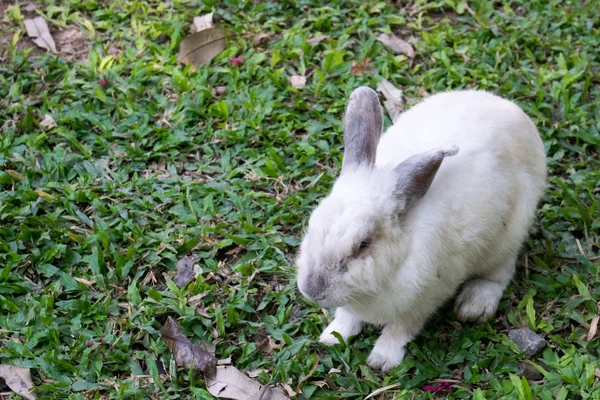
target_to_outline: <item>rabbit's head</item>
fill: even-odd
[[[391,279],[393,273],[404,261],[409,251],[410,235],[406,228],[406,218],[411,209],[427,192],[444,157],[456,154],[458,149],[454,148],[417,154],[392,167],[375,167],[377,147],[382,131],[382,113],[377,94],[370,88],[360,87],[351,94],[344,119],[344,156],[341,173],[328,197],[321,201],[310,217],[308,230],[303,240],[297,260],[297,280],[300,291],[307,298],[325,307],[343,306],[375,293]]]

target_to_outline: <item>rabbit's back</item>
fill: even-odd
[[[395,124],[389,128],[379,143],[377,158],[377,165],[383,165],[389,163],[395,164],[414,154],[453,145],[458,145],[463,156],[470,153],[510,153],[511,157],[515,157],[527,167],[541,175],[545,175],[545,156],[542,142],[536,129],[527,115],[514,103],[487,92],[470,90],[445,92],[430,97],[405,112]]]
[[[515,104],[485,92],[467,91],[443,93],[432,97],[410,109],[384,135],[378,147],[377,162],[378,166],[395,165],[413,154],[456,145],[460,148],[456,156],[444,160],[428,192],[410,215],[407,228],[412,234],[411,253],[394,280],[394,292],[403,291],[412,304],[398,302],[395,306],[401,313],[403,308],[442,302],[467,278],[481,274],[485,274],[496,268],[518,248],[524,240],[532,223],[545,184],[546,166],[543,144],[537,130],[525,113]]]

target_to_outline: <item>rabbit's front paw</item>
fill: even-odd
[[[379,369],[383,372],[387,372],[395,368],[403,361],[406,351],[405,346],[394,347],[390,348],[384,348],[376,345],[371,352],[367,360],[367,364],[374,369]]]
[[[335,331],[333,330],[329,331],[329,326],[325,331],[324,330],[320,336],[319,341],[319,342],[328,346],[333,346],[331,345],[339,344],[340,342],[337,337],[334,336],[331,332]]]
[[[336,311],[334,320],[323,332],[320,337],[320,342],[326,345],[332,345],[339,344],[340,342],[337,337],[332,334],[334,332],[338,332],[345,343],[349,338],[358,334],[362,331],[363,323],[353,314],[343,308],[338,308]]]

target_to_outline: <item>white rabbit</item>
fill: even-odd
[[[514,273],[517,256],[533,222],[537,205],[545,189],[546,163],[544,147],[537,130],[525,113],[514,103],[482,91],[457,91],[434,95],[403,114],[381,139],[382,113],[377,93],[366,87],[360,87],[351,94],[344,121],[345,151],[341,173],[328,197],[323,200],[313,212],[297,260],[297,284],[303,296],[325,307],[337,307],[335,318],[322,334],[320,340],[327,345],[339,343],[332,332],[337,331],[345,340],[361,331],[364,322],[384,327],[368,359],[368,365],[388,372],[404,359],[406,344],[418,334],[430,316],[460,289],[455,301],[455,311],[462,320],[483,322],[494,314],[503,293]]]

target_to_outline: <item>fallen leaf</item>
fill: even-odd
[[[172,280],[178,287],[183,288],[190,280],[194,275],[194,268],[197,257],[193,255],[189,256],[185,256],[178,261],[176,265],[177,271],[177,276]]]
[[[366,400],[386,391],[392,389],[401,385],[401,383],[397,383],[395,384],[389,385],[375,390],[366,397],[365,396],[365,400]]]
[[[161,335],[167,344],[178,366],[184,368],[189,369],[193,367],[196,371],[201,371],[211,375],[215,369],[217,362],[216,357],[205,350],[194,344],[184,335],[181,332],[181,327],[172,317],[168,317],[165,323],[160,330]]]
[[[200,349],[205,351],[214,356],[216,353],[216,346],[214,343],[206,342],[201,342],[197,345]]]
[[[35,193],[39,196],[45,198],[49,200],[55,200],[56,198],[52,195],[47,193],[40,189],[37,189],[33,192]]]
[[[320,35],[315,37],[314,37],[307,40],[307,44],[308,43],[312,45],[315,45],[329,37],[324,35]]]
[[[24,276],[23,279],[33,286],[36,291],[42,291],[44,288],[44,286],[36,282],[35,282],[28,278]]]
[[[404,108],[404,104],[402,98],[403,94],[401,90],[395,87],[388,81],[384,79],[379,83],[377,85],[377,91],[383,95],[385,99],[384,106],[388,113],[393,123],[397,121],[401,114]]]
[[[287,392],[288,396],[293,397],[297,395],[297,394],[287,383],[283,383],[282,385],[285,391]]]
[[[412,45],[405,41],[392,34],[382,34],[377,37],[378,42],[379,41],[392,50],[397,54],[404,54],[408,56],[411,60],[414,59],[415,54]]]
[[[195,30],[195,32],[199,32],[213,27],[213,19],[214,11],[212,12],[199,17],[194,17],[193,20],[193,26]]]
[[[13,170],[6,170],[5,172],[12,178],[16,181],[21,181],[25,179],[24,175],[23,175],[17,171]]]
[[[202,304],[204,302],[200,301],[209,294],[212,293],[209,291],[205,291],[193,296],[188,299],[188,303],[192,306],[196,307]]]
[[[306,77],[297,75],[292,75],[289,79],[290,84],[295,88],[299,89],[304,87],[306,83]]]
[[[214,97],[222,96],[226,91],[226,87],[224,86],[218,86],[214,88],[213,88],[211,92]]]
[[[24,22],[28,36],[32,38],[35,44],[42,48],[49,50],[57,54],[57,52],[54,40],[49,30],[48,26],[46,22],[43,18],[38,16],[32,19],[25,19]]]
[[[191,63],[195,67],[202,66],[226,49],[227,41],[227,37],[228,33],[222,28],[213,27],[193,34],[182,40],[178,57],[178,61],[186,65]]]
[[[258,377],[261,372],[266,372],[266,370],[264,369],[260,369],[260,368],[255,370],[247,372],[247,373],[250,378],[254,378]]]
[[[600,378],[600,368],[596,368],[594,372],[594,375],[598,378]]]
[[[283,394],[280,390],[269,388],[268,385],[262,386],[257,382],[251,379],[245,374],[233,366],[219,366],[216,370],[215,374],[211,376],[206,375],[207,389],[212,395],[221,398],[240,400],[284,400],[289,398]]]
[[[217,361],[217,365],[228,365],[232,364],[232,360],[231,357],[229,357],[225,359],[220,359]]]
[[[309,373],[299,380],[296,389],[297,392],[301,393],[301,391],[300,387],[302,383],[312,377],[318,366],[320,359],[318,355],[317,355],[312,367]]]
[[[0,377],[4,380],[6,385],[15,393],[23,397],[23,398],[32,400],[36,399],[35,393],[29,390],[34,387],[30,374],[30,370],[26,368],[21,368],[10,365],[0,365]]]
[[[89,287],[93,286],[95,283],[95,281],[90,281],[82,278],[74,277],[73,279],[78,282],[83,284]]]
[[[596,315],[598,316],[595,316],[590,325],[589,331],[587,337],[587,341],[591,341],[596,335],[598,327],[598,324],[600,320],[600,315]]]
[[[272,353],[274,349],[278,349],[282,346],[276,344],[269,335],[267,335],[257,343],[257,348],[262,352],[267,354],[271,354]]]
[[[253,43],[255,47],[256,46],[260,45],[260,43],[268,39],[272,36],[273,33],[261,33],[254,37]]]
[[[362,61],[358,63],[354,61],[352,61],[351,65],[350,74],[354,76],[363,76],[365,71],[366,70],[370,68],[369,61],[370,63],[370,59],[369,57],[365,57]]]
[[[23,11],[27,12],[32,13],[37,10],[37,5],[33,3],[28,3],[24,8],[23,6]]]
[[[45,118],[41,121],[40,120],[40,125],[45,129],[51,129],[57,126],[56,122],[51,115],[47,114],[43,117]]]

